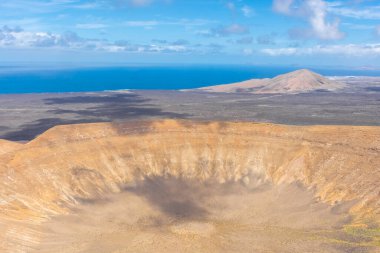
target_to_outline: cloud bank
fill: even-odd
[[[339,30],[339,26],[340,22],[336,19],[332,21],[328,19],[328,5],[325,1],[321,0],[306,0],[302,1],[292,0],[273,0],[273,10],[278,13],[290,16],[306,19],[309,23],[311,27],[311,30],[297,29],[293,30],[290,34],[294,37],[303,38],[303,39],[310,38],[315,38],[323,40],[338,40],[343,38],[344,34]]]
[[[164,45],[148,44],[133,44],[126,41],[122,41],[110,42],[106,40],[101,40],[85,38],[79,36],[73,32],[66,32],[62,34],[45,32],[35,32],[25,31],[19,27],[12,28],[12,27],[5,26],[0,29],[0,48],[53,48],[57,49],[80,50],[105,51],[106,52],[162,52],[166,53],[175,52],[177,53],[190,51],[190,48],[187,47],[185,41],[179,40],[172,43],[168,43]]]
[[[314,55],[319,55],[323,54],[328,55],[358,56],[380,56],[380,43],[373,43],[371,44],[357,44],[335,45],[331,45],[323,46],[319,45],[312,47],[298,48],[294,47],[280,48],[270,48],[262,49],[261,52],[267,55],[274,56],[291,56]]]

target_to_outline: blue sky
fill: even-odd
[[[82,64],[125,64],[132,63],[159,64],[236,64],[320,66],[351,66],[359,68],[380,68],[380,2],[375,0],[350,0],[344,1],[302,0],[1,0],[0,5],[0,62],[61,63],[68,62]]]

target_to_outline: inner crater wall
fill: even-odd
[[[55,215],[69,213],[71,209],[82,202],[101,198],[110,193],[117,193],[138,180],[149,177],[168,176],[203,181],[210,180],[221,183],[237,181],[252,187],[263,183],[280,184],[288,184],[298,182],[314,192],[316,198],[331,204],[345,202],[352,202],[351,212],[354,218],[352,222],[379,222],[380,202],[380,127],[338,126],[310,126],[306,127],[251,123],[213,122],[198,122],[167,120],[138,122],[71,125],[54,127],[27,144],[21,145],[3,141],[0,156],[0,220],[8,230],[0,233],[0,239],[9,243],[15,240],[11,231],[17,230],[18,223],[35,225]],[[27,229],[23,228],[17,232],[27,237]]]

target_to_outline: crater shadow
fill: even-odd
[[[125,121],[141,119],[158,118],[171,118],[184,119],[189,117],[189,115],[169,112],[164,111],[158,106],[148,103],[149,99],[145,99],[139,95],[127,93],[123,94],[111,94],[80,95],[76,96],[51,98],[44,99],[45,104],[51,106],[58,106],[58,109],[50,110],[46,112],[55,116],[43,118],[21,125],[18,129],[4,133],[0,138],[15,141],[28,141],[33,139],[40,134],[53,127],[59,125],[87,123]]]
[[[134,185],[125,187],[124,190],[144,198],[152,205],[158,208],[163,213],[170,218],[177,220],[207,220],[209,214],[210,214],[209,210],[216,208],[210,203],[215,203],[214,198],[218,196],[239,195],[251,192],[252,193],[265,186],[259,186],[252,189],[248,188],[241,182],[228,182],[221,184],[211,179],[207,181],[200,182],[198,180],[167,175],[168,176],[158,176],[146,177],[142,180],[137,181]]]
[[[206,218],[208,213],[207,209],[203,206],[206,195],[205,189],[199,184],[185,180],[172,177],[165,178],[163,177],[150,177],[135,183],[137,185],[125,187],[125,191],[130,192],[143,197],[151,204],[159,209],[159,210],[170,218],[174,219],[189,220],[202,220]]]
[[[367,91],[374,92],[380,92],[380,87],[365,87],[366,92]]]
[[[124,94],[112,94],[93,96],[81,96],[45,99],[45,103],[48,105],[89,105],[83,109],[83,107],[77,106],[81,108],[75,109],[60,109],[50,110],[49,112],[57,115],[68,114],[73,114],[81,117],[104,118],[110,121],[116,120],[137,119],[144,117],[155,117],[178,118],[185,118],[189,115],[169,112],[166,112],[156,105],[148,103],[150,99],[143,98],[141,95],[128,93]]]

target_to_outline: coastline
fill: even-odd
[[[287,66],[262,66],[240,65],[184,65],[172,66],[174,65],[156,66],[151,65],[133,66],[98,67],[94,66],[84,67],[75,66],[50,68],[37,66],[33,68],[26,69],[22,67],[13,66],[9,67],[0,67],[0,94],[46,93],[83,92],[97,92],[113,90],[113,91],[129,89],[134,90],[172,90],[193,89],[208,86],[239,82],[251,79],[273,78],[278,75],[283,74],[299,69],[301,67]],[[345,78],[349,76],[366,77],[371,78],[376,77],[380,77],[380,70],[361,70],[343,69],[315,68],[311,67],[310,69],[325,76],[339,77],[339,79]]]

